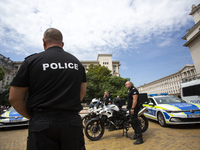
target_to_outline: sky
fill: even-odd
[[[23,61],[25,57],[34,53],[38,53],[44,51],[42,42],[43,34],[46,29],[51,27],[59,29],[62,32],[64,40],[64,50],[76,56],[81,61],[92,60],[97,61],[97,54],[112,54],[112,61],[120,61],[121,66],[119,68],[121,78],[129,78],[134,84],[137,87],[164,77],[179,71],[187,64],[193,64],[189,48],[182,46],[188,41],[181,39],[186,35],[186,31],[194,25],[193,17],[190,14],[192,4],[198,5],[200,0],[55,0],[36,0],[32,1],[28,0],[0,0],[0,54],[10,58],[13,61]]]

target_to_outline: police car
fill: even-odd
[[[0,117],[0,128],[10,127],[17,126],[24,126],[29,124],[29,120],[27,118],[23,117],[11,106],[9,109],[10,110],[5,111]]]
[[[142,105],[148,109],[148,112],[145,112],[144,114],[147,118],[152,119],[158,121],[161,126],[165,126],[169,124],[191,124],[200,123],[200,105],[191,103],[187,103],[187,102],[179,98],[172,96],[170,96],[166,93],[161,93],[160,95],[156,94],[150,94],[148,100],[149,101]]]

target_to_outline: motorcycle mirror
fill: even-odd
[[[154,104],[153,103],[149,103],[150,106],[154,106]]]

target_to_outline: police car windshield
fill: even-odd
[[[11,106],[9,109],[9,111],[17,111]]]
[[[169,96],[165,97],[156,97],[155,99],[158,104],[163,104],[176,103],[185,103],[185,101],[179,98],[172,96]]]

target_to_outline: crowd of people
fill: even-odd
[[[5,111],[3,110],[7,110],[11,107],[7,106],[3,105],[5,106],[1,105],[0,105],[0,114],[1,114]]]

